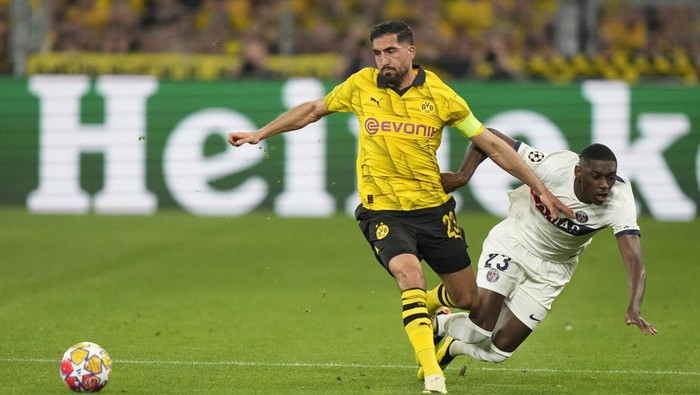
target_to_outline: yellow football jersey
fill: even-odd
[[[412,210],[439,206],[450,198],[442,188],[436,152],[440,145],[444,126],[454,126],[468,138],[483,132],[483,125],[472,115],[467,103],[433,73],[425,70],[419,66],[414,66],[416,77],[411,87],[401,95],[387,85],[385,80],[376,68],[365,68],[350,76],[325,97],[325,103],[329,110],[337,112],[352,112],[358,116],[360,128],[357,163],[357,172],[360,198],[364,207],[373,210]]]

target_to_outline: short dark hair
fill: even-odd
[[[376,38],[396,33],[398,42],[407,42],[411,45],[414,45],[412,30],[406,22],[395,20],[391,20],[382,22],[373,27],[370,33],[370,42],[373,42]]]
[[[585,147],[579,156],[581,160],[596,160],[611,161],[617,163],[616,157],[610,148],[602,144],[595,143]]]

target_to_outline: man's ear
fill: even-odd
[[[580,177],[582,171],[581,167],[577,164],[576,166],[575,164],[574,174],[576,178]]]

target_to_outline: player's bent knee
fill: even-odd
[[[475,292],[474,294],[466,294],[460,295],[458,299],[453,301],[457,308],[464,310],[471,310],[475,309],[479,307],[479,300],[478,296]]]

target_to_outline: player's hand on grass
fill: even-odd
[[[562,212],[566,216],[570,218],[574,218],[574,214],[572,210],[567,206],[563,203],[548,190],[546,190],[540,194],[540,198],[541,202],[545,205],[550,212],[554,218],[558,218],[558,212]]]
[[[653,335],[658,332],[656,328],[650,323],[644,320],[639,314],[633,313],[628,312],[626,316],[625,321],[627,325],[636,325],[643,334],[648,335]]]
[[[230,132],[227,139],[228,143],[236,147],[242,146],[242,145],[247,143],[250,144],[257,144],[261,140],[256,133],[242,132]]]

